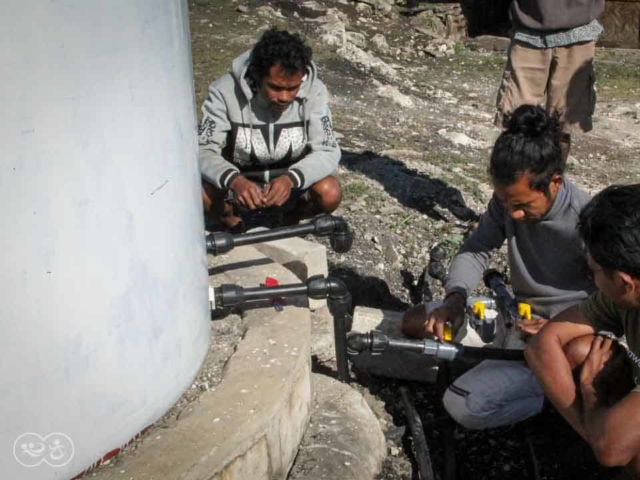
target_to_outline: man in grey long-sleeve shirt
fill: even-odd
[[[535,334],[547,320],[569,307],[585,299],[594,287],[588,275],[588,266],[576,227],[579,213],[590,197],[563,177],[564,166],[558,139],[558,123],[541,108],[525,105],[516,110],[494,146],[489,169],[494,187],[494,195],[477,228],[462,246],[452,262],[447,283],[444,304],[428,314],[424,306],[417,306],[407,312],[403,320],[403,331],[407,336],[422,337],[433,334],[443,339],[444,324],[451,322],[455,333],[463,326],[466,300],[482,277],[492,253],[506,241],[514,295],[518,301],[530,304],[533,312],[542,318],[521,323],[524,334]],[[501,426],[522,420],[540,411],[543,404],[544,394],[534,375],[523,362],[494,361],[486,360],[459,378],[445,392],[444,403],[449,413],[464,426],[477,429]]]
[[[231,195],[237,204],[250,210],[283,205],[290,200],[306,200],[306,214],[329,213],[337,208],[341,200],[341,188],[334,174],[338,167],[341,153],[333,132],[331,116],[327,101],[327,89],[317,77],[317,69],[311,60],[312,53],[297,34],[271,29],[266,31],[252,50],[235,59],[231,71],[209,86],[209,94],[202,107],[203,114],[199,132],[199,158],[203,184],[203,199],[205,210],[212,220],[220,221],[228,229],[239,229],[240,219],[229,200]]]

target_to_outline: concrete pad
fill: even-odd
[[[292,238],[279,240],[258,244],[254,246],[261,253],[287,268],[302,281],[306,281],[311,276],[317,275],[328,276],[328,270],[326,249],[323,245],[296,237]],[[313,299],[309,299],[309,307],[312,311],[323,307],[327,304],[325,299],[317,300]]]
[[[360,393],[348,386],[324,375],[312,374],[313,396],[313,409],[309,427],[300,446],[300,449],[288,480],[373,480],[380,471],[382,461],[386,456],[386,442],[379,422]]]
[[[333,318],[327,306],[318,309],[311,313],[312,332],[311,353],[321,363],[335,362],[336,361],[333,325]]]
[[[242,312],[243,320],[249,329],[226,365],[222,382],[212,390],[203,394],[193,406],[190,413],[156,435],[143,439],[134,454],[123,458],[117,469],[98,470],[94,477],[102,479],[134,478],[138,480],[180,479],[185,480],[267,480],[286,479],[309,419],[311,404],[310,369],[310,318],[303,302],[288,302],[281,313],[270,305],[260,308],[248,307]],[[274,276],[284,283],[295,283],[296,279],[290,272],[279,265],[263,261],[265,257],[251,247],[243,247],[211,260],[219,274],[212,279],[212,284],[239,283],[245,286],[254,286],[262,282],[265,276]]]
[[[412,381],[427,382],[435,382],[437,371],[437,364],[433,358],[414,352],[400,352],[395,351],[375,356],[365,352],[359,355],[350,357],[354,371],[361,371],[372,375]],[[402,337],[400,326],[403,313],[357,306],[354,312],[352,331],[364,333],[373,330],[378,330],[390,336]]]

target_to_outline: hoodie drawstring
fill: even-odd
[[[302,111],[301,115],[303,119],[303,139],[305,144],[306,144],[308,140],[307,127],[306,108],[306,104],[308,99],[306,97],[302,99],[301,107],[301,111]]]

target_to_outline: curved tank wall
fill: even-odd
[[[0,256],[0,479],[69,479],[158,419],[191,383],[206,353],[209,328],[206,262],[203,235],[187,1],[171,0],[8,0],[2,3],[0,57],[2,76],[0,91]]]

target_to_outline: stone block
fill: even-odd
[[[366,352],[359,355],[350,357],[354,371],[362,371],[372,375],[405,380],[424,382],[435,382],[437,367],[435,360],[431,357],[425,356],[415,352],[402,352],[392,351],[381,355],[372,355]],[[400,329],[402,312],[389,311],[363,307],[355,307],[352,330],[363,333],[373,330],[378,330],[390,336],[399,337],[403,336]]]
[[[352,388],[325,375],[312,374],[313,393],[313,408],[309,428],[305,434],[288,480],[370,480],[377,477],[386,454],[386,443],[379,421],[371,410],[361,394]]]

